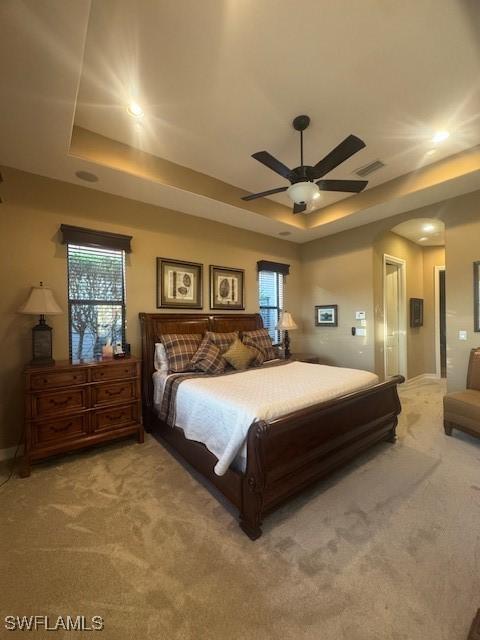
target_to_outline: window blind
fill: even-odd
[[[280,314],[283,308],[284,288],[284,277],[282,273],[271,271],[267,271],[259,270],[259,304],[260,314],[263,320],[264,326],[268,331],[274,344],[278,345],[281,341],[281,337],[280,332],[275,329],[280,317]]]
[[[124,276],[125,268],[124,251],[68,244],[67,254],[68,258],[68,282],[70,337],[70,357],[74,360],[89,360],[101,355],[103,346],[109,342],[114,345],[117,341],[125,342],[125,282]]]

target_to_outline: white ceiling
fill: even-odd
[[[368,146],[330,174],[334,177],[350,178],[355,170],[379,157],[387,166],[370,177],[370,187],[480,143],[480,73],[479,36],[472,27],[472,16],[467,4],[458,0],[420,0],[416,2],[328,0],[245,0],[241,2],[212,0],[164,0],[160,2],[121,0],[93,0],[75,120],[79,125],[253,192],[284,185],[286,181],[249,157],[255,151],[267,149],[291,168],[299,165],[299,136],[291,127],[292,117],[306,112],[313,122],[305,134],[305,160],[313,165],[351,132],[361,137]],[[142,105],[146,114],[140,126],[124,110],[132,96]],[[453,135],[431,155],[427,155],[435,130],[450,129]],[[323,193],[320,208],[346,196],[336,193]],[[271,198],[290,206],[289,197],[283,194]]]
[[[445,246],[445,226],[442,220],[427,218],[416,218],[404,222],[392,228],[392,232],[396,233],[421,246]]]
[[[298,113],[308,113],[313,121],[305,137],[305,158],[313,164],[351,132],[363,138],[368,146],[330,175],[348,178],[356,168],[380,157],[388,166],[372,176],[372,186],[480,142],[479,94],[480,58],[478,30],[479,4],[469,0],[420,0],[416,2],[329,0],[241,0],[164,0],[152,3],[148,0],[76,0],[73,4],[58,0],[4,0],[0,5],[0,54],[5,61],[0,80],[0,164],[2,164],[273,235],[290,230],[289,239],[300,242],[340,230],[335,224],[316,229],[300,229],[209,198],[70,156],[68,152],[73,122],[114,139],[140,147],[159,156],[254,192],[281,185],[283,180],[249,157],[255,150],[266,149],[290,166],[298,165],[298,139],[289,124]],[[348,221],[349,227],[396,213],[404,206],[397,202],[375,207]],[[425,156],[433,131],[439,128],[450,128],[452,136],[433,156]],[[479,178],[472,175],[461,187],[446,183],[437,192],[443,198],[480,187]],[[126,114],[125,105],[133,95],[144,107],[145,117],[139,126]],[[79,169],[93,171],[101,178],[94,184],[81,183],[74,173]],[[320,207],[335,201],[337,194],[324,194]],[[417,196],[415,207],[427,203]],[[439,198],[431,191],[424,198]]]

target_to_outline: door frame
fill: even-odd
[[[387,254],[383,254],[383,339],[384,361],[384,378],[387,378],[387,325],[386,302],[386,270],[387,264],[396,264],[399,268],[399,343],[399,374],[402,375],[407,379],[407,315],[406,292],[406,260]]]
[[[440,310],[439,306],[440,300],[440,272],[445,271],[445,265],[441,266],[435,265],[434,268],[434,322],[435,356],[435,367],[436,375],[439,379],[441,376],[441,364],[440,341]]]

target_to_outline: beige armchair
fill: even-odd
[[[476,437],[480,437],[480,348],[471,350],[468,369],[466,390],[447,394],[444,398],[444,430],[447,435],[452,435],[452,429],[458,429]]]

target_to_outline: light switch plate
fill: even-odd
[[[358,327],[356,330],[356,336],[361,337],[365,337],[366,335],[366,329],[362,327]]]
[[[466,341],[467,339],[467,331],[463,330],[460,330],[458,334],[458,336],[459,340]]]
[[[366,312],[364,311],[356,311],[356,320],[364,320],[366,316]]]

